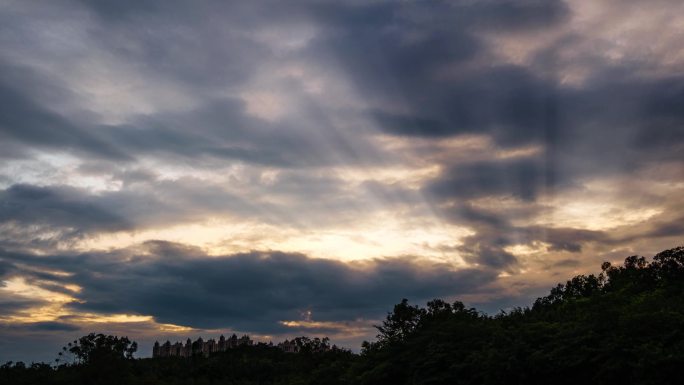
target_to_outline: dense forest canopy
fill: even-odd
[[[405,299],[398,303],[378,328],[377,341],[364,343],[360,355],[338,349],[322,352],[311,349],[290,355],[270,346],[242,347],[208,357],[149,359],[133,359],[136,345],[127,339],[101,335],[86,336],[66,347],[62,353],[72,353],[76,360],[58,361],[56,365],[41,364],[7,363],[0,368],[0,383],[5,384],[271,384],[538,384],[669,384],[677,379],[684,364],[684,246],[660,252],[651,261],[632,255],[619,267],[605,262],[599,275],[580,275],[552,289],[548,295],[538,299],[530,306],[490,316],[457,302],[449,303],[438,299],[428,302],[426,307],[412,305]]]

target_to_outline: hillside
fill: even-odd
[[[342,350],[289,354],[268,346],[243,347],[209,357],[145,359],[125,358],[130,353],[114,349],[106,354],[92,355],[82,363],[54,368],[46,364],[26,365],[7,363],[0,368],[0,383],[5,384],[256,384],[601,384],[669,384],[676,380],[684,363],[684,246],[658,253],[650,262],[643,257],[629,256],[621,267],[604,263],[598,275],[578,276],[556,287],[529,307],[490,316],[457,302],[431,301],[423,308],[402,300],[379,326],[377,341],[363,343],[361,355]]]

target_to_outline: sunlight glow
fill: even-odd
[[[143,231],[132,233],[118,233],[85,240],[78,246],[83,250],[119,248],[135,245],[151,239],[170,240],[200,247],[210,255],[217,256],[254,250],[276,250],[305,253],[312,257],[349,261],[401,255],[419,255],[442,261],[448,261],[459,266],[465,265],[460,256],[446,250],[458,244],[458,238],[472,233],[468,229],[436,221],[414,223],[410,220],[396,217],[389,212],[380,214],[370,220],[366,219],[351,227],[320,229],[289,229],[263,224],[236,223],[216,220],[200,223],[174,226],[166,229]]]
[[[368,333],[368,331],[372,328],[366,320],[357,320],[353,322],[312,321],[299,320],[301,321],[280,321],[280,324],[289,328],[296,329],[301,329],[308,330],[308,333],[322,333],[333,336],[337,334],[341,334],[350,337],[361,336]]]
[[[74,298],[65,294],[47,290],[35,285],[28,283],[24,277],[15,277],[2,282],[4,287],[0,286],[0,290],[9,292],[17,296],[32,299],[37,299],[48,302],[60,304],[71,302],[75,299]]]

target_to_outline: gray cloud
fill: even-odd
[[[4,190],[0,190],[0,223],[15,223],[26,226],[31,225],[43,225],[50,226],[54,229],[69,228],[79,232],[106,231],[115,231],[132,228],[128,220],[117,215],[112,209],[98,205],[93,197],[85,195],[77,189],[66,187],[57,188],[51,187],[40,187],[29,185],[14,185]]]
[[[463,243],[458,249],[467,261],[485,266],[501,269],[512,269],[518,265],[518,259],[504,248],[516,245],[530,245],[536,242],[548,243],[548,252],[561,252],[580,253],[584,244],[597,242],[605,244],[612,244],[621,242],[618,236],[611,236],[602,231],[597,231],[564,227],[548,227],[532,225],[515,225],[511,222],[515,219],[520,220],[539,213],[539,208],[534,208],[526,211],[516,210],[511,211],[478,208],[470,204],[456,204],[444,211],[448,220],[454,223],[471,228],[476,232],[464,238]]]
[[[219,158],[280,167],[320,166],[332,163],[373,162],[381,158],[362,136],[343,134],[326,118],[338,112],[343,118],[361,111],[321,111],[320,103],[297,90],[302,86],[292,81],[287,90],[306,100],[307,110],[294,120],[282,119],[273,124],[246,115],[243,102],[230,97],[214,97],[215,87],[242,88],[253,75],[251,63],[277,58],[267,43],[259,42],[255,34],[269,22],[281,25],[303,20],[317,28],[317,35],[301,50],[286,54],[286,58],[304,59],[317,66],[339,68],[366,95],[379,95],[381,105],[361,113],[369,114],[380,129],[393,134],[436,138],[472,132],[491,134],[504,146],[530,142],[545,144],[549,150],[546,165],[562,178],[595,171],[594,163],[601,162],[603,172],[614,172],[662,157],[641,149],[651,143],[677,149],[683,145],[679,127],[682,119],[677,102],[681,97],[682,79],[647,80],[635,78],[619,68],[603,68],[589,87],[567,88],[527,67],[507,65],[466,66],[461,63],[487,49],[479,43],[478,33],[494,28],[497,32],[550,28],[568,21],[569,10],[564,1],[495,2],[335,4],[329,3],[305,3],[286,7],[269,4],[269,19],[259,17],[262,5],[243,6],[207,3],[188,9],[182,4],[161,9],[156,5],[123,4],[115,6],[85,5],[99,16],[99,21],[116,30],[114,34],[96,29],[86,37],[141,68],[153,67],[158,74],[151,78],[186,92],[200,104],[183,112],[164,111],[130,117],[128,124],[103,126],[82,120],[89,115],[68,117],[39,105],[47,99],[39,90],[46,77],[23,69],[20,76],[7,76],[0,97],[6,98],[3,128],[8,137],[28,145],[82,151],[92,156],[132,159],[143,154],[164,157]],[[205,22],[201,16],[209,11],[235,21],[235,29],[225,28],[226,23]],[[387,104],[405,106],[402,113],[383,109]],[[320,144],[337,142],[334,154]],[[458,75],[436,75],[452,67]],[[68,102],[74,92],[59,90]],[[216,49],[207,50],[196,47],[211,46]],[[177,37],[171,45],[168,35]],[[53,80],[51,88],[60,88]]]
[[[41,106],[38,100],[44,100],[38,88],[47,79],[27,70],[22,71],[21,82],[12,83],[14,76],[3,79],[11,84],[0,91],[0,96],[6,99],[3,127],[8,135],[29,145],[85,151],[90,155],[129,159],[143,153],[166,152],[178,156],[213,156],[281,166],[326,163],[332,160],[329,153],[320,149],[321,135],[327,141],[337,141],[336,157],[350,163],[357,159],[356,153],[363,147],[372,153],[372,146],[347,135],[337,138],[336,129],[320,129],[332,111],[327,110],[323,116],[316,111],[317,100],[307,101],[313,108],[293,122],[282,121],[275,125],[244,116],[244,106],[234,100],[209,96],[216,87],[240,88],[254,74],[249,72],[253,63],[274,58],[273,51],[255,38],[254,32],[275,20],[258,19],[262,6],[238,6],[205,3],[181,12],[182,4],[162,9],[153,4],[145,5],[134,4],[111,6],[89,5],[110,28],[93,29],[84,37],[128,62],[155,69],[153,79],[183,90],[203,105],[186,113],[165,113],[133,118],[129,125],[103,127],[92,123],[92,114],[70,118]],[[488,22],[498,28],[527,28],[558,21],[566,11],[562,2],[496,2],[479,5],[464,2],[455,4],[381,3],[372,5],[317,3],[286,6],[268,5],[270,15],[279,23],[307,20],[321,31],[301,55],[306,59],[311,51],[313,64],[327,66],[324,52],[332,51],[348,76],[361,77],[358,82],[370,91],[383,88],[377,75],[383,73],[383,78],[403,88],[426,83],[433,89],[414,90],[406,88],[397,94],[401,97],[424,96],[436,101],[430,94],[439,91],[439,98],[453,107],[432,78],[432,72],[440,65],[470,57],[480,48],[469,30],[470,25],[485,28]],[[477,80],[499,85],[512,84],[507,97],[512,103],[527,93],[515,91],[520,75],[514,71],[501,71],[501,76],[486,75]],[[484,111],[499,99],[493,98],[489,106],[476,98],[462,97],[477,90],[492,92],[492,87],[478,88],[473,85],[453,89],[463,89],[464,94],[451,96],[464,102],[476,100]],[[218,13],[236,21],[235,29],[226,28],[226,23],[205,22],[205,12]],[[535,117],[509,110],[513,120],[523,119],[518,126]],[[420,30],[423,37],[412,43],[407,42],[409,30]],[[479,124],[476,117],[461,116],[466,127]],[[534,97],[517,101],[519,107],[539,101]],[[19,24],[10,22],[7,28],[26,33]],[[459,110],[482,117],[475,109],[464,106]],[[424,18],[426,14],[441,15],[437,23]],[[63,90],[67,102],[75,97],[73,92]],[[288,93],[296,92],[298,85],[292,82],[288,88]],[[453,122],[446,131],[463,124],[448,117]],[[346,149],[342,145],[351,140],[354,144]],[[197,46],[210,46],[216,49],[198,49]],[[54,79],[50,87],[60,88]],[[394,28],[403,24],[407,28]]]
[[[444,172],[443,176],[428,186],[428,191],[442,198],[467,198],[508,195],[525,200],[532,201],[537,197],[539,190],[545,188],[545,164],[538,159],[514,159],[506,161],[486,161],[454,166]]]
[[[62,332],[66,331],[67,332],[79,330],[79,327],[65,323],[59,322],[48,321],[44,322],[39,322],[23,325],[23,329],[39,331],[58,332],[56,331]]]
[[[34,146],[43,147],[83,150],[91,155],[102,156],[118,159],[127,158],[123,154],[104,139],[91,134],[86,129],[58,114],[49,111],[32,101],[17,91],[5,86],[0,81],[0,134],[6,140],[10,139]]]
[[[15,313],[29,309],[38,305],[44,304],[44,302],[26,299],[20,298],[3,298],[0,295],[0,312],[4,315],[15,314]]]
[[[537,77],[525,68],[510,66],[469,71],[468,76],[460,76],[453,80],[439,79],[425,85],[421,84],[425,89],[407,91],[408,97],[411,102],[411,109],[417,112],[415,117],[403,115],[398,116],[382,112],[376,113],[380,127],[391,134],[432,137],[436,138],[466,133],[488,133],[494,135],[499,142],[508,145],[533,142],[542,143],[546,141],[548,135],[560,129],[552,110],[559,104],[554,85]]]
[[[243,253],[219,257],[208,257],[196,248],[160,241],[149,241],[137,252],[124,250],[114,254],[89,254],[42,257],[7,252],[2,256],[10,262],[58,268],[74,275],[67,277],[60,275],[50,277],[59,284],[76,284],[82,287],[81,291],[70,293],[80,302],[70,304],[74,309],[95,312],[152,315],[159,322],[203,328],[231,328],[261,333],[283,332],[288,330],[278,321],[301,320],[301,313],[310,309],[316,321],[349,321],[378,318],[394,303],[404,297],[419,301],[471,292],[495,280],[496,272],[483,269],[455,270],[447,265],[416,258],[381,259],[360,263],[346,263],[330,260],[308,258],[304,255],[273,251]],[[34,281],[39,287],[44,281]]]

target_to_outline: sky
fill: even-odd
[[[603,260],[618,263],[631,254],[648,256],[684,243],[684,4],[679,0],[639,0],[268,1],[0,1],[0,361],[52,361],[63,344],[92,331],[127,336],[139,342],[138,356],[150,356],[152,342],[245,333],[258,341],[277,341],[294,336],[329,336],[335,344],[358,350],[361,341],[375,338],[374,328],[403,297],[418,305],[432,299],[459,300],[489,314],[525,305],[576,274],[598,273]]]

